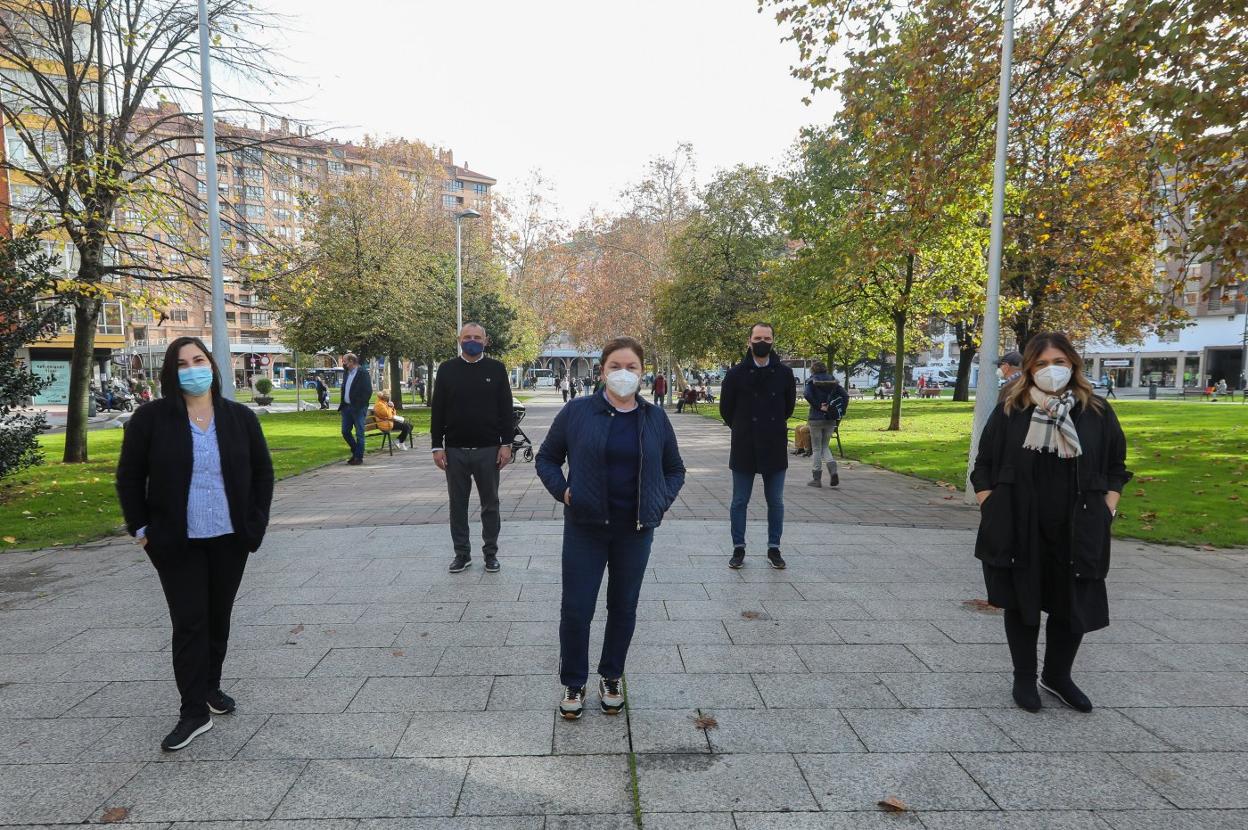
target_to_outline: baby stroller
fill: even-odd
[[[513,398],[513,420],[515,431],[511,446],[513,459],[520,458],[524,461],[532,461],[534,457],[533,443],[519,425],[526,415],[526,408],[523,402]]]

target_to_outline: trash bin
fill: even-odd
[[[1149,384],[1149,391],[1148,396],[1150,400],[1157,400],[1157,384],[1155,380],[1151,380]]]

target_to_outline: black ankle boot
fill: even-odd
[[[1054,695],[1065,705],[1082,713],[1090,713],[1094,707],[1090,700],[1069,677],[1062,679],[1056,679],[1041,675],[1040,688]]]
[[[1017,705],[1027,711],[1032,713],[1039,712],[1042,707],[1042,702],[1037,688],[1035,676],[1027,678],[1015,677],[1013,687],[1013,697]]]

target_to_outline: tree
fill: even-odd
[[[186,120],[176,106],[155,112],[156,105],[199,100],[197,7],[181,0],[43,0],[7,4],[0,12],[0,86],[0,116],[21,140],[22,152],[4,163],[12,179],[14,218],[19,225],[31,218],[45,220],[48,232],[67,238],[75,246],[79,265],[73,280],[58,287],[72,306],[75,331],[64,461],[87,461],[87,397],[97,318],[104,299],[118,294],[123,280],[151,283],[194,278],[188,274],[166,274],[163,264],[144,260],[138,250],[157,243],[153,234],[124,228],[116,217],[127,203],[152,208],[164,218],[167,205],[199,201],[173,162],[192,154],[176,141]],[[208,16],[215,35],[213,58],[219,76],[273,82],[267,45],[257,37],[274,21],[271,13],[245,0],[208,0]],[[218,91],[223,113],[259,113],[259,105]]]
[[[700,203],[671,244],[671,259],[675,279],[659,289],[658,319],[676,359],[695,360],[709,357],[725,361],[735,360],[745,347],[745,328],[766,312],[761,303],[761,276],[770,263],[784,255],[785,242],[780,225],[781,209],[780,188],[774,177],[763,167],[740,165],[717,174],[700,193]]]
[[[17,362],[16,353],[24,345],[52,336],[64,313],[63,301],[57,298],[55,281],[51,274],[56,257],[40,253],[39,240],[29,233],[12,239],[0,237],[0,479],[40,462],[42,458],[38,450],[37,437],[47,424],[42,413],[21,411],[22,402],[36,394],[46,385],[45,381]]]
[[[1190,234],[1191,246],[1204,258],[1218,258],[1225,282],[1243,278],[1248,270],[1248,227],[1245,223],[1244,169],[1248,158],[1248,112],[1243,93],[1248,86],[1248,4],[1238,0],[1117,0],[1099,20],[1086,55],[1104,86],[1125,85],[1148,114],[1156,139],[1151,151],[1167,177],[1177,177],[1185,200],[1193,204],[1196,220]]]
[[[532,170],[514,197],[498,193],[494,198],[495,251],[507,270],[508,295],[516,299],[517,319],[521,335],[517,343],[517,357],[523,362],[535,359],[544,340],[559,329],[559,307],[568,295],[564,273],[554,262],[558,245],[567,237],[567,228],[554,201],[552,185],[540,170]]]

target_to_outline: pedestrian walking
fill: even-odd
[[[656,375],[652,388],[654,401],[654,404],[660,407],[664,407],[667,390],[667,380],[665,375],[661,373]]]
[[[505,366],[499,361],[485,355],[489,335],[479,323],[466,323],[460,331],[461,355],[441,364],[434,380],[431,419],[431,443],[434,462],[446,475],[449,499],[450,527],[455,556],[449,567],[450,573],[460,573],[472,565],[468,505],[474,481],[477,489],[482,526],[482,550],[486,572],[499,572],[498,543],[501,527],[498,491],[501,471],[511,460],[511,446],[515,431],[512,394]]]
[[[322,379],[318,375],[314,379],[314,386],[318,401],[319,409],[324,410],[329,409],[329,392],[328,388]]]
[[[426,390],[425,382],[423,377],[417,377],[415,381],[415,390],[420,399],[422,405],[427,405]]]
[[[354,466],[362,465],[365,449],[365,425],[366,417],[373,392],[370,373],[360,367],[358,357],[352,353],[346,353],[341,360],[344,373],[338,409],[340,413],[342,434],[350,449],[352,454],[347,463]]]
[[[558,710],[565,719],[578,719],[582,713],[587,679],[590,629],[604,573],[608,571],[606,632],[598,665],[600,707],[606,714],[616,714],[625,707],[621,681],[635,625],[638,599],[655,531],[683,486],[685,471],[673,430],[663,409],[649,404],[639,392],[644,363],[644,349],[634,338],[622,337],[607,342],[600,357],[604,390],[569,404],[556,417],[536,457],[536,471],[550,494],[565,505],[562,556],[562,596],[560,626],[560,681],[564,689]]]
[[[378,394],[373,410],[377,428],[383,432],[391,433],[391,440],[400,450],[407,451],[410,447],[413,425],[403,417],[396,415],[396,410],[387,391],[382,389]],[[396,429],[398,430],[397,439],[393,434]]]
[[[1081,712],[1092,711],[1092,703],[1072,680],[1071,672],[1083,635],[1109,625],[1106,578],[1110,561],[1110,535],[1121,492],[1132,475],[1125,467],[1126,441],[1111,405],[1096,396],[1082,370],[1082,360],[1064,333],[1049,333],[1033,336],[1022,357],[1022,374],[1005,401],[996,407],[983,430],[971,478],[982,512],[974,554],[982,561],[989,603],[1004,609],[1005,630],[1013,664],[1013,698],[1021,708],[1034,712],[1042,707],[1037,685],[1037,648],[1041,611],[1047,613],[1045,661],[1039,687]]]
[[[581,381],[579,378],[573,377],[570,382],[569,389],[569,400],[573,400],[577,397],[578,393],[581,389]]]
[[[212,716],[234,712],[236,702],[221,690],[222,667],[226,657],[232,609],[249,554],[260,548],[267,528],[274,484],[272,462],[259,421],[250,408],[222,397],[222,378],[207,348],[198,338],[180,337],[168,345],[161,373],[161,386],[166,396],[136,409],[125,431],[115,480],[127,531],[135,537],[156,569],[166,599],[172,626],[172,663],[181,702],[178,723],[160,744],[168,752],[182,749],[213,726]]]
[[[1004,354],[997,362],[997,375],[1001,383],[998,394],[998,403],[1002,402],[1010,395],[1013,388],[1013,383],[1022,377],[1022,356],[1016,349]]]
[[[808,420],[812,452],[812,479],[808,485],[821,488],[822,464],[826,464],[829,477],[828,487],[837,487],[839,483],[837,461],[831,449],[830,444],[848,407],[849,397],[845,390],[822,362],[817,361],[812,364],[812,374],[804,386],[804,398],[810,405]]]
[[[1115,379],[1112,371],[1106,373],[1105,377],[1106,381],[1106,399],[1112,398],[1116,400],[1117,398],[1115,390]]]
[[[567,403],[569,399],[569,394],[571,386],[569,377],[565,375],[560,379],[560,388],[564,403]]]
[[[756,476],[761,476],[767,505],[768,561],[772,568],[783,569],[787,566],[780,550],[784,514],[783,491],[788,462],[787,443],[787,422],[796,406],[796,377],[774,350],[774,327],[761,321],[751,328],[747,351],[741,362],[729,369],[722,385],[720,397],[720,415],[731,430],[729,465],[732,473],[733,489],[730,518],[733,552],[729,562],[730,568],[739,569],[744,565],[747,510]]]

